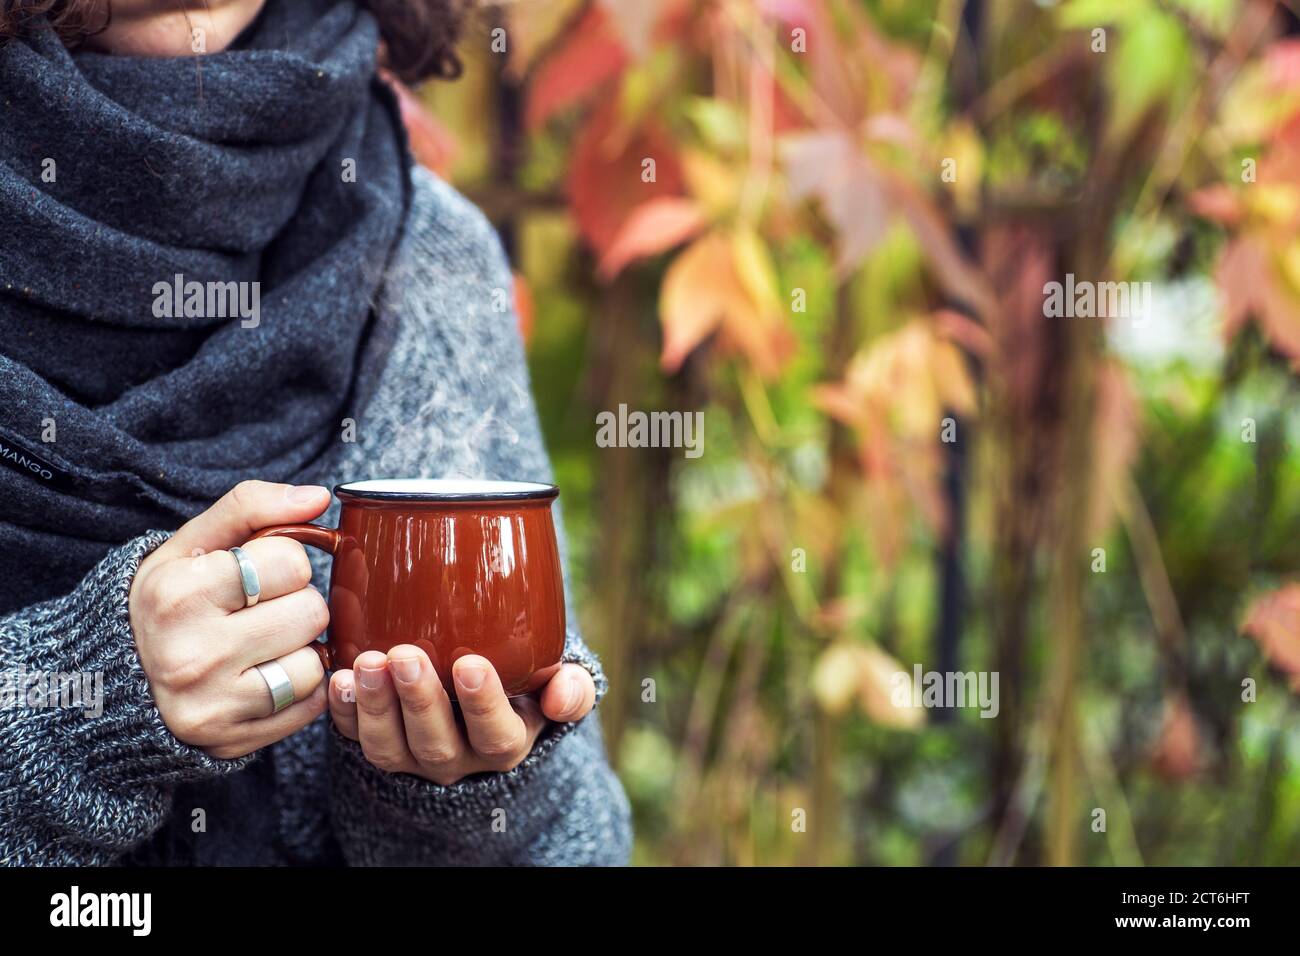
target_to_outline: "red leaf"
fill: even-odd
[[[1263,334],[1274,347],[1292,360],[1293,367],[1300,368],[1300,299],[1291,291],[1273,259],[1265,236],[1244,235],[1230,241],[1223,253],[1216,271],[1216,281],[1223,295],[1224,309],[1224,335],[1229,339],[1237,333],[1250,318],[1254,318]]]
[[[1268,49],[1265,55],[1265,62],[1272,81],[1281,88],[1300,86],[1300,40],[1292,39],[1284,39],[1273,43]]]
[[[619,74],[628,62],[628,55],[607,15],[600,5],[594,3],[582,17],[565,43],[543,60],[529,86],[526,109],[526,124],[529,130],[536,131],[556,114],[591,97],[606,81]]]
[[[1235,225],[1240,221],[1242,213],[1242,204],[1234,192],[1224,184],[1219,183],[1195,191],[1188,198],[1189,207],[1194,214],[1218,223],[1229,226]]]
[[[448,176],[458,151],[458,147],[454,135],[436,119],[434,115],[412,91],[393,76],[385,72],[383,78],[394,91],[399,104],[401,117],[408,136],[412,153],[416,161],[444,178]]]
[[[587,242],[602,256],[608,251],[633,209],[658,196],[683,194],[682,169],[672,141],[653,118],[630,132],[620,126],[617,99],[611,97],[599,107],[587,122],[573,147],[567,181],[570,202],[579,230]],[[655,159],[656,179],[650,182],[642,181],[643,159]]]
[[[1267,660],[1289,678],[1292,690],[1300,694],[1300,584],[1292,583],[1256,599],[1248,608],[1243,633],[1255,640]]]
[[[705,218],[700,208],[693,200],[671,196],[663,196],[649,200],[634,209],[611,244],[599,266],[599,274],[608,282],[632,261],[661,253],[696,235],[705,226]]]
[[[1171,779],[1185,779],[1195,774],[1201,767],[1201,743],[1194,712],[1186,698],[1180,694],[1166,698],[1163,720],[1159,738],[1152,756],[1153,765],[1158,773]]]

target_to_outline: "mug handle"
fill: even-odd
[[[325,552],[332,557],[336,555],[341,538],[339,530],[311,524],[288,524],[265,528],[255,533],[250,540],[269,537],[286,537]],[[320,658],[322,665],[327,671],[333,669],[332,654],[328,642],[323,643],[316,641],[311,645]]]

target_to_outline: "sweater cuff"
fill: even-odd
[[[147,678],[138,658],[129,617],[129,592],[140,562],[171,536],[168,532],[151,531],[108,553],[65,602],[76,611],[60,613],[57,660],[34,662],[35,666],[52,673],[78,672],[84,685],[92,680],[95,692],[89,706],[43,712],[63,725],[47,739],[88,771],[101,787],[118,791],[148,786],[163,786],[232,772],[246,767],[250,757],[223,761],[178,740],[167,728],[152,698]]]
[[[330,737],[335,756],[331,763],[336,789],[341,785],[346,793],[364,795],[391,813],[419,824],[435,827],[448,821],[485,814],[513,803],[520,794],[540,789],[552,791],[549,771],[555,749],[580,726],[583,722],[547,723],[530,752],[519,765],[507,772],[476,774],[447,787],[412,775],[381,771],[366,759],[359,744],[341,735],[330,721]],[[593,675],[597,705],[608,690],[608,681],[598,660],[575,629],[567,632],[563,662],[581,665]]]

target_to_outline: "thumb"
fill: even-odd
[[[197,549],[204,552],[226,549],[242,544],[258,531],[273,525],[308,521],[318,516],[327,508],[330,498],[329,490],[322,486],[306,485],[300,486],[249,480],[238,484],[208,509],[185,524],[158,550],[168,552],[167,559],[192,556]]]

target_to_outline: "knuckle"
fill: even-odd
[[[459,755],[455,747],[445,743],[425,743],[412,748],[412,755],[421,766],[431,768],[441,768],[454,763],[459,759]]]
[[[401,697],[402,709],[408,715],[414,717],[424,717],[430,715],[436,708],[438,700],[431,694],[407,690]],[[399,684],[399,694],[401,694],[401,689]]]
[[[155,654],[155,672],[150,676],[169,688],[182,690],[192,688],[204,682],[212,672],[216,662],[202,654],[196,653],[188,646],[188,642],[174,640],[163,644]]]
[[[478,721],[491,721],[497,713],[497,703],[491,700],[487,700],[462,694],[458,700],[463,713],[468,718]]]
[[[325,680],[326,674],[319,655],[312,649],[306,665],[309,669],[313,695],[318,690],[327,700],[328,694],[328,687]]]
[[[304,624],[313,634],[317,634],[325,630],[328,626],[330,618],[328,606],[325,598],[313,588],[306,587],[296,593],[302,595],[300,599],[304,605],[302,613]]]
[[[393,750],[387,748],[368,746],[363,742],[362,747],[363,753],[368,761],[377,768],[389,772],[398,772],[404,769],[405,765],[404,756]]]
[[[143,582],[140,596],[143,612],[153,620],[170,621],[186,617],[191,613],[197,594],[196,581],[179,576],[169,567],[163,567]]]
[[[289,584],[295,589],[307,588],[312,577],[312,566],[305,547],[299,543],[288,539],[282,539],[289,545],[286,563],[289,574]]]
[[[254,507],[266,483],[257,480],[246,479],[233,486],[228,494],[230,505],[237,513],[245,513]]]
[[[382,697],[377,700],[368,694],[358,694],[355,703],[358,711],[368,717],[380,717],[387,714],[390,706],[387,700]]]
[[[513,760],[511,767],[523,758],[524,732],[522,728],[515,732],[492,736],[485,740],[482,746],[478,748],[480,755],[494,762],[502,762]]]

